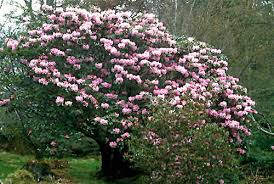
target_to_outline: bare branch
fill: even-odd
[[[4,1],[5,0],[1,0],[0,6],[0,10],[2,8]]]
[[[269,135],[274,136],[274,132],[271,132],[261,127],[261,126],[256,120],[252,114],[251,118],[252,116],[252,120],[256,123],[258,129],[263,132]]]
[[[194,7],[196,3],[196,0],[194,0],[190,10],[190,15],[191,15]]]

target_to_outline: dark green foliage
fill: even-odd
[[[8,138],[4,135],[1,133],[0,134],[0,150],[3,150],[7,149],[8,145]]]
[[[247,147],[247,153],[241,160],[242,170],[245,180],[258,180],[258,182],[264,183],[263,181],[271,183],[270,181],[274,182],[274,151],[272,147],[274,141],[274,137],[263,133],[259,131],[254,130],[253,135],[246,141],[249,143]]]
[[[10,94],[6,94],[6,96],[13,95],[12,107],[8,108],[1,108],[0,116],[1,118],[0,125],[2,129],[0,131],[8,140],[10,144],[8,150],[14,149],[13,150],[19,153],[34,152],[37,157],[50,156],[54,156],[61,157],[70,155],[83,156],[89,154],[98,154],[98,146],[93,140],[86,137],[73,128],[74,123],[78,123],[74,116],[60,109],[55,107],[53,96],[54,91],[49,87],[39,91],[40,87],[39,84],[33,84],[31,80],[23,80],[23,71],[18,72],[14,72],[0,73],[1,85],[0,87],[9,86],[10,88]],[[7,64],[0,67],[12,68],[11,67],[14,63],[10,62],[8,59],[3,61]]]
[[[98,146],[96,142],[92,139],[86,137],[80,133],[76,131],[72,131],[61,122],[57,123],[53,120],[40,118],[41,119],[37,119],[33,117],[19,120],[16,116],[16,113],[9,113],[3,108],[0,114],[1,121],[0,124],[0,135],[1,133],[0,144],[1,142],[0,148],[10,151],[23,154],[30,153],[35,153],[37,157],[52,156],[58,157],[71,156],[85,156],[89,154],[98,155]]]
[[[219,127],[215,124],[209,124],[205,125],[203,121],[207,119],[203,111],[203,106],[200,104],[192,104],[190,101],[187,106],[179,110],[170,107],[166,103],[155,108],[153,113],[147,122],[147,126],[141,127],[141,135],[134,137],[130,143],[130,149],[133,156],[128,158],[132,158],[138,168],[146,173],[140,183],[165,183],[167,184],[194,183],[198,181],[202,183],[216,183],[223,179],[227,183],[238,183],[239,179],[239,171],[237,157],[234,149],[228,142],[228,132]]]
[[[2,150],[24,154],[32,153],[31,148],[27,143],[27,140],[23,133],[22,125],[20,121],[16,118],[16,114],[14,113],[8,113],[5,108],[1,108],[0,111],[0,136],[1,134],[0,143],[0,149]]]

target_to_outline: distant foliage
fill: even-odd
[[[13,56],[21,59],[15,64],[17,72],[21,72],[27,81],[36,85],[36,93],[20,96],[21,100],[29,99],[25,106],[31,109],[35,109],[39,106],[39,99],[43,99],[43,103],[48,104],[47,109],[31,111],[40,114],[49,110],[53,119],[58,119],[58,116],[66,117],[68,122],[74,122],[73,126],[83,131],[98,140],[108,143],[110,147],[115,148],[124,145],[124,141],[130,137],[131,128],[142,122],[143,117],[148,115],[150,111],[150,97],[169,98],[171,106],[182,108],[188,103],[183,99],[188,94],[194,101],[205,104],[207,114],[209,114],[213,121],[230,130],[231,137],[241,144],[241,134],[250,135],[248,127],[249,120],[248,116],[256,112],[253,108],[255,104],[246,94],[246,89],[237,84],[239,80],[226,74],[228,64],[220,50],[211,48],[204,43],[196,42],[192,39],[183,39],[176,42],[166,30],[162,23],[157,20],[153,14],[135,14],[131,12],[118,12],[113,10],[94,12],[90,13],[82,9],[69,8],[65,10],[61,9],[54,10],[49,6],[43,6],[44,14],[44,19],[41,19],[41,25],[16,39],[7,39],[0,57]],[[9,100],[1,100],[1,105],[7,105]],[[15,100],[10,104],[16,104]],[[38,100],[34,102],[32,98]]]

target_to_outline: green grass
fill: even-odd
[[[96,173],[100,168],[100,162],[99,158],[88,158],[84,159],[69,159],[69,164],[70,166],[68,174],[70,174],[69,175],[75,183],[88,184],[107,184],[107,183],[101,180],[98,180],[96,177]]]
[[[101,180],[96,177],[96,173],[99,171],[101,162],[99,157],[89,157],[85,158],[66,158],[69,163],[69,167],[67,170],[63,170],[65,177],[63,178],[70,182],[67,184],[134,184],[135,178],[127,178],[123,179],[113,182],[109,182]],[[5,179],[8,175],[15,172],[16,170],[21,169],[24,163],[35,158],[32,156],[25,156],[4,152],[0,152],[0,181]],[[256,183],[268,184],[273,183],[274,176],[259,176],[261,175],[256,176],[251,174],[249,174],[239,183],[244,184],[251,183],[256,180]],[[54,184],[51,182],[41,182],[44,184]]]
[[[98,180],[98,178],[96,178],[96,174],[100,169],[100,163],[101,165],[100,159],[95,157],[96,158],[76,159],[69,159],[69,163],[70,167],[69,172],[70,177],[72,177],[73,181],[78,184],[78,183],[81,184],[134,184],[134,181],[137,179],[135,178],[126,178],[118,180],[114,182],[109,182],[102,180]]]
[[[68,176],[73,182],[81,184],[107,184],[106,182],[99,180],[95,177],[96,173],[100,168],[100,162],[99,158],[67,158],[69,162]],[[0,180],[4,180],[8,175],[23,167],[24,163],[34,158],[33,156],[25,156],[4,152],[0,152]]]
[[[13,154],[5,152],[1,152],[0,155],[0,180],[2,180],[7,177],[7,176],[15,171],[15,170],[20,169],[21,169],[25,162],[33,158],[34,157],[29,156],[25,156]]]
[[[67,170],[63,170],[60,172],[64,172],[64,176],[74,184],[134,184],[134,179],[136,178],[127,178],[119,180],[115,182],[107,182],[103,180],[101,180],[96,177],[96,173],[100,170],[100,158],[95,156],[96,157],[78,158],[66,158],[66,161],[67,159],[69,163],[69,167]],[[22,168],[24,164],[25,163],[30,160],[31,160],[35,158],[32,156],[25,156],[4,152],[0,152],[0,181],[5,179],[9,174],[13,173],[17,170]]]

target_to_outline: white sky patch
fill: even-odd
[[[6,23],[8,22],[7,21],[5,17],[5,15],[10,13],[13,12],[14,12],[14,16],[19,15],[23,12],[22,11],[20,8],[16,7],[16,3],[17,4],[24,6],[25,5],[24,0],[4,0],[3,3],[3,4],[0,10],[0,24],[4,24],[5,27],[9,27],[15,24],[11,22]],[[38,1],[34,1],[33,4],[33,9],[35,10],[39,9],[37,2]],[[1,0],[0,1],[1,3]]]
[[[13,11],[17,14],[23,13],[21,12],[23,11],[19,12],[21,11],[14,5],[13,6],[13,2],[16,3],[18,3],[22,5],[24,4],[24,1],[22,0],[13,0],[15,1],[8,0],[4,0],[3,3],[3,4],[0,10],[0,23],[2,23],[0,24],[5,23],[6,19],[4,16],[6,15],[4,14],[7,14]]]

